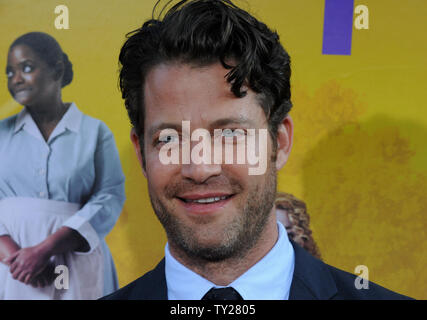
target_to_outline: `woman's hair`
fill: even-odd
[[[45,33],[41,32],[31,32],[23,35],[17,38],[11,45],[9,50],[18,45],[26,45],[34,51],[38,57],[47,63],[49,67],[56,68],[57,62],[63,62],[64,66],[64,71],[61,86],[64,87],[72,82],[73,76],[72,64],[69,60],[67,55],[63,52],[58,42],[51,36]]]
[[[289,194],[281,192],[277,192],[275,203],[277,209],[282,209],[287,213],[291,226],[287,228],[286,227],[289,238],[301,246],[318,259],[321,259],[321,255],[317,245],[312,236],[312,232],[309,226],[310,218],[307,212],[306,206],[304,202]]]

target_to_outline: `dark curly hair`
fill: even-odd
[[[270,136],[272,136],[275,150],[278,126],[292,108],[290,88],[290,57],[280,43],[278,34],[270,30],[266,25],[235,5],[229,0],[183,0],[171,7],[162,19],[161,16],[167,5],[163,9],[158,18],[154,19],[154,13],[159,1],[154,8],[152,18],[144,23],[142,27],[127,34],[127,39],[121,49],[119,57],[120,67],[119,84],[130,120],[142,144],[144,128],[144,107],[143,86],[146,75],[152,68],[161,63],[168,62],[188,63],[197,66],[205,66],[218,62],[231,71],[227,75],[227,80],[231,85],[231,91],[237,97],[243,97],[246,93],[242,88],[243,84],[257,93],[258,100],[268,120]]]
[[[23,35],[17,38],[11,45],[9,50],[18,45],[25,45],[34,51],[39,58],[46,62],[48,66],[52,68],[56,68],[57,62],[63,62],[64,66],[64,71],[61,84],[61,87],[64,87],[72,82],[73,76],[72,64],[69,60],[67,55],[63,52],[58,42],[53,37],[48,34],[41,32],[31,32]]]

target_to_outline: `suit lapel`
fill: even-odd
[[[322,300],[331,299],[337,292],[337,288],[334,280],[326,264],[315,258],[294,242],[291,240],[295,254],[295,265],[293,278],[291,286],[289,300],[310,300],[317,299]]]
[[[312,256],[297,244],[291,240],[295,254],[295,264],[294,273],[290,290],[289,300],[324,300],[331,299],[337,292],[337,288],[334,280],[326,264]],[[154,270],[147,273],[144,277],[140,278],[140,283],[138,283],[137,289],[133,294],[137,299],[160,300],[167,300],[167,287],[165,273],[165,261],[163,258]]]
[[[167,291],[167,287],[165,273],[165,262],[164,257],[160,262],[155,268],[139,279],[139,284],[135,287],[138,289],[133,292],[133,296],[137,299],[150,300],[168,300]]]

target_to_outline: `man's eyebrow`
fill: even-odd
[[[179,132],[182,128],[182,124],[170,123],[160,123],[160,124],[150,127],[148,131],[148,137],[150,137],[154,135],[155,133],[164,129],[173,129]]]
[[[241,117],[229,118],[225,118],[219,119],[213,122],[210,126],[213,128],[224,127],[224,126],[236,124],[237,125],[248,125],[254,128],[256,127],[254,121],[243,116],[239,116]]]
[[[247,125],[255,129],[255,124],[252,120],[242,116],[239,117],[225,118],[218,119],[211,123],[210,126],[213,129],[235,124],[236,125]],[[182,123],[179,124],[175,123],[162,123],[153,126],[148,129],[148,136],[150,137],[154,135],[155,133],[164,129],[173,129],[179,132],[182,130]],[[190,128],[193,129],[195,128]]]

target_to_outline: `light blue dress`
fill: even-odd
[[[76,230],[87,240],[92,251],[98,244],[103,251],[104,261],[104,296],[118,289],[117,277],[112,257],[104,239],[114,226],[121,212],[125,200],[124,177],[117,148],[112,134],[104,122],[84,115],[73,102],[46,142],[30,114],[25,108],[18,114],[0,121],[0,200],[9,197],[27,197],[61,201],[81,204],[81,209],[65,221],[64,225]],[[7,234],[5,227],[0,224],[0,235]]]

